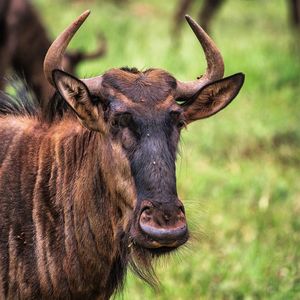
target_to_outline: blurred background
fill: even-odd
[[[88,8],[93,12],[70,46],[70,52],[90,54],[90,57],[70,60],[80,77],[96,76],[111,68],[126,66],[144,69],[152,67],[166,69],[178,79],[191,80],[203,73],[206,66],[202,51],[194,35],[182,17],[186,12],[196,19],[202,17],[204,24],[223,54],[226,76],[239,72],[246,73],[246,81],[239,95],[226,109],[215,116],[192,124],[183,132],[177,166],[178,191],[186,207],[192,238],[188,245],[176,253],[157,262],[156,270],[161,283],[157,292],[129,273],[123,293],[117,295],[117,299],[258,299],[300,299],[300,48],[299,1],[281,0],[274,1],[264,0],[189,1],[87,0],[21,0],[23,7],[28,2],[34,14],[22,18],[26,21],[21,27],[21,36],[16,39],[19,43],[25,36],[25,27],[38,28],[41,23],[45,33],[35,32],[19,48],[30,47],[25,57],[14,59],[12,48],[6,51],[7,58],[0,60],[0,74],[24,69],[22,59],[32,67],[40,54],[30,57],[39,37],[44,35],[48,39],[48,43],[78,15]],[[6,3],[15,1],[0,0],[0,23],[7,16]],[[9,39],[0,33],[0,54]],[[37,93],[43,94],[42,88],[35,82]],[[30,78],[36,78],[37,74],[29,74],[27,80],[30,85]],[[13,22],[17,22],[20,17],[18,9]],[[214,8],[205,8],[208,4],[217,2]],[[293,3],[298,5],[298,16],[295,7],[291,9]]]

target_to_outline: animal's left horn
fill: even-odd
[[[58,69],[62,69],[61,64],[65,51],[69,43],[77,31],[89,15],[90,11],[88,10],[83,13],[74,21],[57,37],[48,50],[44,60],[44,73],[46,77],[50,84],[54,86],[54,83],[52,78],[52,74],[53,70]]]
[[[185,17],[187,21],[200,43],[204,51],[207,63],[207,68],[205,74],[198,79],[197,80],[185,82],[177,80],[177,98],[183,97],[184,98],[192,96],[204,86],[209,83],[216,80],[223,78],[224,72],[224,64],[223,59],[221,53],[217,47],[214,42],[208,35],[190,16],[186,15]]]

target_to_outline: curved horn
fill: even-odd
[[[55,69],[61,69],[61,64],[63,57],[65,51],[69,43],[77,31],[89,15],[90,11],[88,10],[83,13],[58,36],[49,48],[44,60],[44,73],[46,77],[50,84],[54,86],[54,83],[52,77],[52,71]]]
[[[193,81],[184,82],[177,80],[177,88],[176,92],[178,97],[190,97],[192,96],[205,85],[213,81],[223,78],[224,72],[224,64],[222,56],[220,52],[213,41],[206,33],[190,16],[186,15],[185,17],[188,23],[195,34],[201,45],[204,51],[207,63],[207,68],[205,74],[198,79]]]

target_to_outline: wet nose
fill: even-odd
[[[143,233],[147,234],[152,240],[159,242],[163,246],[178,246],[181,240],[185,238],[187,234],[187,227],[185,215],[184,210],[182,205],[178,203],[174,204],[164,205],[159,206],[159,208],[154,206],[148,201],[144,201],[140,217],[139,222],[140,227]]]

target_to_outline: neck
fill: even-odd
[[[39,183],[35,194],[38,211],[45,211],[43,215],[37,214],[37,218],[43,218],[46,234],[39,242],[41,246],[37,249],[47,249],[54,255],[54,251],[58,252],[53,263],[59,263],[64,262],[63,271],[60,266],[53,267],[57,274],[51,281],[59,286],[63,276],[68,283],[71,290],[84,290],[86,286],[93,286],[100,290],[105,288],[115,275],[113,268],[118,268],[117,264],[126,258],[119,257],[123,252],[121,238],[127,230],[129,217],[132,211],[135,199],[135,194],[129,166],[119,146],[112,143],[109,137],[102,136],[98,133],[89,131],[71,123],[69,127],[67,123],[58,125],[54,130],[60,134],[50,134],[53,140],[42,143],[40,151],[40,160],[39,171],[42,179]],[[56,245],[55,250],[51,251],[50,246],[54,231],[61,238],[55,240]],[[47,265],[40,264],[40,274],[47,268],[52,269],[46,258]],[[37,230],[37,234],[43,235],[42,231]],[[44,250],[38,255],[45,256]],[[48,193],[50,197],[45,197],[44,193]],[[65,273],[65,277],[58,273]],[[111,286],[111,291],[116,287]],[[48,272],[51,277],[51,271]]]

